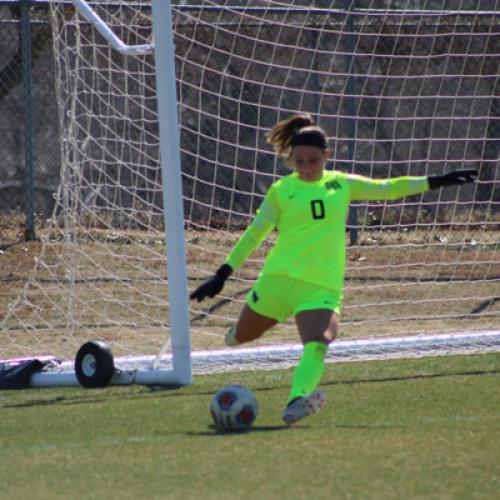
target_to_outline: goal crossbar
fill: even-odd
[[[93,25],[96,29],[115,50],[121,54],[129,56],[150,54],[154,52],[154,44],[147,44],[131,45],[127,44],[120,39],[96,12],[86,0],[72,0],[75,7],[84,17],[88,21]]]

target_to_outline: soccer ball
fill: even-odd
[[[210,409],[213,420],[218,430],[223,431],[240,431],[249,429],[257,417],[258,411],[258,405],[257,400],[253,392],[246,387],[234,384],[232,385],[227,385],[218,390],[211,400]]]

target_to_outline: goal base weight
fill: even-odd
[[[500,352],[500,330],[434,335],[424,335],[379,339],[339,340],[332,343],[327,353],[326,361],[330,363],[455,355],[468,354],[484,354],[490,352]],[[300,358],[303,348],[300,343],[295,345],[240,348],[198,351],[192,352],[192,370],[195,375],[261,369],[283,369],[293,366]],[[161,357],[159,370],[153,368],[157,360],[157,356],[131,356],[115,358],[113,372],[108,385],[127,385],[131,384],[180,387],[178,379],[174,372],[172,354],[166,354]],[[30,386],[35,387],[62,386],[76,386],[81,385],[75,372],[75,363],[71,361],[59,361],[51,364],[51,368],[32,375]],[[95,355],[94,347],[83,349],[83,360],[88,354]],[[93,360],[88,359],[90,366]]]
[[[80,385],[86,388],[91,388],[104,387],[108,386],[115,371],[113,355],[110,348],[103,341],[91,341],[82,345],[77,354],[75,360],[75,373]]]

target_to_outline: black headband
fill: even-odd
[[[326,139],[323,133],[319,130],[306,130],[302,131],[298,130],[300,131],[292,138],[291,145],[293,147],[297,146],[302,145],[314,146],[322,149],[326,149]]]

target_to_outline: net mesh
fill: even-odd
[[[265,133],[278,121],[298,112],[311,113],[328,133],[332,152],[327,167],[377,178],[405,175],[438,175],[455,168],[478,168],[478,183],[409,197],[395,202],[360,202],[353,207],[349,219],[350,241],[341,334],[342,339],[493,330],[499,323],[499,258],[498,120],[500,20],[498,1],[465,11],[462,2],[422,2],[418,10],[381,9],[380,2],[332,2],[279,2],[242,0],[185,2],[173,7],[189,289],[194,289],[222,263],[255,212],[270,184],[289,172],[265,142]],[[40,255],[21,293],[13,287],[11,302],[2,322],[1,357],[48,353],[71,358],[82,343],[93,338],[108,341],[116,355],[158,352],[169,332],[169,294],[165,255],[162,191],[160,168],[154,55],[120,55],[78,11],[64,2],[51,3],[63,156],[60,187],[51,224],[43,230]],[[234,323],[274,238],[272,234],[213,300],[190,304],[191,337],[194,351],[222,348],[225,331]],[[149,2],[93,2],[94,10],[126,45],[152,44],[152,16]],[[256,347],[297,342],[296,330],[292,319],[274,329],[256,342]]]

